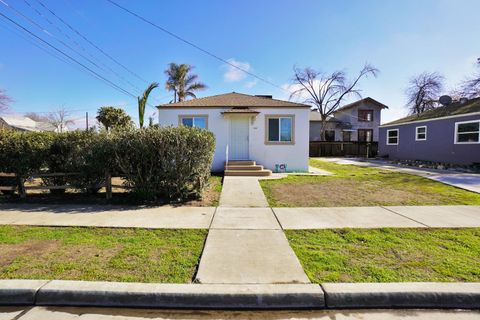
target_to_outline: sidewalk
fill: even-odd
[[[95,205],[91,206],[87,205],[53,205],[17,204],[0,204],[0,224],[19,225],[56,226],[77,226],[137,228],[157,228],[170,229],[174,228],[197,229],[205,229],[209,227],[211,223],[215,209],[214,207],[175,207],[171,206],[153,207],[142,207],[134,208],[130,207]]]
[[[319,208],[272,208],[283,229],[316,229],[339,228],[384,228],[388,227],[397,228],[426,228],[430,227],[441,228],[457,228],[480,227],[480,206],[398,206],[394,207],[345,207]]]
[[[0,319],[5,320],[60,319],[65,320],[91,320],[95,319],[106,320],[163,320],[172,319],[223,320],[227,319],[248,320],[260,319],[265,320],[285,320],[289,319],[306,320],[312,319],[323,320],[330,320],[334,319],[341,320],[411,320],[415,319],[432,320],[472,320],[480,318],[480,311],[476,310],[357,310],[327,310],[277,311],[253,311],[189,310],[163,310],[141,309],[109,308],[91,308],[85,307],[81,308],[63,307],[0,307]]]
[[[10,205],[0,204],[0,225],[66,226],[105,227],[168,229],[212,229],[257,230],[306,229],[344,228],[374,228],[393,227],[397,228],[412,227],[424,228],[429,227],[480,227],[480,206],[406,206],[384,207],[324,207],[280,208],[254,207],[250,208],[230,207],[176,207],[168,206],[149,208],[139,208],[135,209],[110,206],[93,206],[21,205]],[[242,196],[237,196],[237,204],[241,201]]]

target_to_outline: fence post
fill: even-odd
[[[106,199],[109,200],[112,198],[112,183],[111,176],[110,172],[107,172],[106,177]]]
[[[26,192],[23,179],[20,175],[17,175],[18,190],[19,192],[20,198],[25,199],[26,197]]]

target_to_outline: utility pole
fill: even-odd
[[[86,112],[86,131],[90,130],[89,129],[88,116],[88,112]]]

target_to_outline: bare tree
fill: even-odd
[[[478,58],[477,61],[477,65],[478,69],[476,74],[462,83],[460,91],[461,96],[471,98],[479,97],[480,95],[480,58]]]
[[[325,140],[325,131],[327,118],[342,106],[345,100],[352,96],[361,97],[360,91],[357,87],[361,79],[370,76],[376,77],[380,71],[370,64],[366,64],[355,78],[351,80],[347,79],[347,74],[343,71],[336,71],[330,74],[315,70],[309,67],[302,69],[294,68],[294,74],[293,83],[297,88],[290,96],[290,98],[303,98],[303,103],[312,104],[321,117],[321,140]]]
[[[409,113],[413,115],[417,114],[433,109],[438,106],[438,99],[444,87],[444,77],[436,72],[425,72],[412,78],[409,82],[406,92],[407,98],[408,100],[406,106],[409,110]]]
[[[65,107],[64,105],[57,110],[53,112],[51,112],[48,116],[48,122],[54,126],[57,130],[59,132],[64,132],[67,128],[68,130],[68,125],[74,124],[74,120],[70,119],[71,115],[71,114]]]
[[[4,90],[0,89],[0,112],[5,110],[8,109],[10,103],[14,101],[8,96]]]

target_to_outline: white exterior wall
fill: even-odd
[[[288,171],[308,171],[309,137],[309,108],[256,108],[252,110],[260,112],[256,117],[252,116],[249,129],[249,155],[251,160],[254,160],[268,169],[275,170],[275,165],[286,164]],[[159,126],[179,126],[179,115],[204,115],[208,116],[208,129],[214,133],[216,140],[216,148],[212,168],[213,171],[223,171],[226,158],[226,148],[229,143],[229,119],[232,115],[224,116],[221,112],[230,108],[182,108],[166,109],[159,109]],[[295,143],[291,145],[278,144],[274,145],[265,144],[265,115],[291,115],[295,116],[294,125],[294,137]]]

